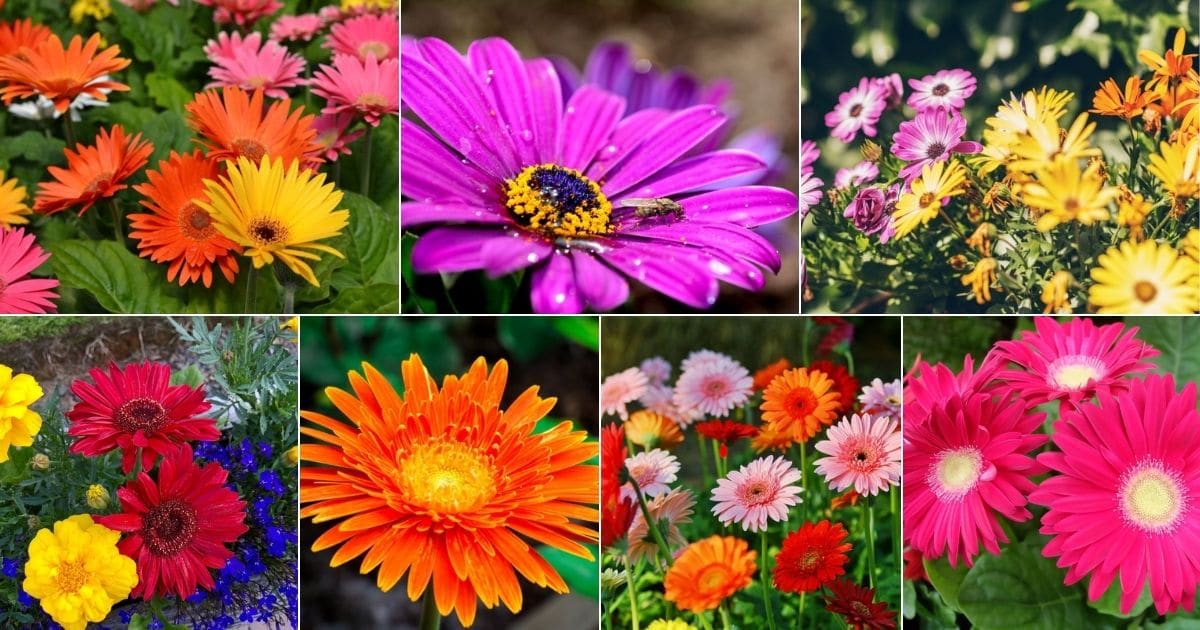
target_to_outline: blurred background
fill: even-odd
[[[508,386],[502,405],[506,405],[529,386],[538,385],[543,396],[559,398],[550,417],[571,420],[594,436],[598,434],[598,317],[476,317],[304,318],[302,326],[301,357],[301,408],[342,418],[322,391],[329,386],[348,388],[347,371],[362,371],[361,362],[371,362],[401,393],[400,362],[417,352],[434,378],[440,383],[444,374],[462,374],[476,357],[484,356],[490,365],[502,358],[509,362]],[[333,570],[328,566],[334,549],[315,554],[309,551],[312,541],[329,527],[304,520],[301,527],[302,616],[305,627],[348,630],[417,628],[422,606],[408,600],[402,585],[385,594],[376,587],[374,574],[359,576],[357,560]],[[562,596],[522,581],[524,605],[520,614],[514,616],[502,606],[488,610],[481,606],[472,630],[561,630],[565,623],[575,630],[597,628],[598,566],[569,555],[542,551],[571,587],[571,594]],[[442,628],[451,630],[461,627],[454,615],[444,618]]]

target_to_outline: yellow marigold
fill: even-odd
[[[1059,314],[1071,313],[1071,309],[1068,291],[1074,280],[1073,276],[1068,271],[1060,270],[1053,275],[1045,284],[1041,295],[1041,299],[1045,306],[1043,313],[1048,314],[1052,313]]]
[[[903,237],[918,227],[931,221],[941,211],[943,198],[958,196],[963,193],[967,184],[965,168],[960,163],[943,161],[929,164],[923,167],[920,177],[913,181],[908,192],[901,195],[893,212],[893,223],[897,237]]]
[[[110,0],[76,0],[72,5],[69,12],[70,18],[73,23],[78,24],[82,22],[86,17],[91,17],[98,21],[106,18],[110,16],[112,12]]]
[[[290,331],[293,333],[298,333],[300,326],[300,322],[298,317],[291,317],[284,322],[281,326],[281,329]]]
[[[34,436],[41,430],[42,418],[29,407],[43,396],[43,390],[34,378],[27,374],[14,374],[13,369],[0,363],[0,463],[9,461],[9,447],[27,447],[32,445]]]
[[[1087,225],[1108,219],[1108,204],[1116,198],[1119,192],[1116,188],[1106,186],[1104,178],[1100,174],[1101,163],[1094,162],[1081,172],[1078,161],[1074,159],[1059,159],[1036,171],[1034,181],[1021,187],[1022,201],[1031,208],[1040,212],[1037,222],[1038,230],[1049,231],[1061,223],[1075,221]]]
[[[17,179],[13,178],[5,180],[5,173],[0,170],[0,230],[10,229],[18,225],[28,224],[28,217],[32,212],[31,208],[26,204],[27,192]]]
[[[85,498],[88,506],[94,510],[101,511],[108,507],[111,497],[108,491],[104,486],[97,484],[92,484],[87,489]]]
[[[1098,266],[1090,271],[1094,282],[1089,291],[1089,302],[1100,314],[1187,314],[1200,310],[1200,262],[1186,255],[1182,256],[1170,246],[1152,241],[1137,243],[1127,241],[1109,249],[1098,257]]]
[[[996,271],[997,264],[994,258],[987,257],[980,260],[972,271],[964,275],[961,279],[963,285],[969,287],[977,303],[982,305],[991,300],[991,287],[996,283],[997,277]]]
[[[22,587],[29,595],[39,600],[43,610],[67,630],[82,630],[91,622],[101,622],[106,618],[114,604],[127,598],[138,581],[136,565],[133,560],[121,554],[117,548],[120,533],[95,523],[89,515],[76,515],[55,523],[53,530],[45,529],[38,531],[28,548],[29,560],[25,565],[25,577]]]
[[[977,227],[974,233],[966,239],[966,244],[971,247],[979,251],[982,256],[991,256],[991,245],[997,234],[996,226],[988,222],[984,222]]]
[[[629,418],[624,424],[625,435],[632,443],[649,449],[656,448],[670,449],[684,442],[684,436],[678,425],[670,419],[660,414],[645,410],[639,410],[631,414]]]

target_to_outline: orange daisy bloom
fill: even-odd
[[[7,83],[0,88],[0,95],[6,105],[18,98],[44,96],[53,102],[58,112],[65,113],[73,100],[83,93],[103,101],[108,100],[105,90],[128,91],[128,85],[113,81],[99,81],[100,77],[124,69],[131,60],[119,57],[120,49],[115,45],[98,52],[101,41],[100,34],[93,34],[85,44],[80,36],[75,35],[65,49],[57,35],[51,34],[35,45],[20,49],[21,53],[0,58],[0,80]]]
[[[625,435],[634,444],[648,448],[659,448],[670,449],[684,442],[684,436],[678,425],[670,419],[660,414],[651,411],[639,410],[631,414],[629,418],[624,424]]]
[[[1156,89],[1160,86],[1187,75],[1196,56],[1195,54],[1184,54],[1186,43],[1186,31],[1182,28],[1178,28],[1175,35],[1172,48],[1167,50],[1160,56],[1157,52],[1149,50],[1140,50],[1137,55],[1139,60],[1151,69],[1155,75],[1147,83],[1147,89]]]
[[[664,576],[665,599],[676,604],[679,608],[697,613],[714,609],[735,592],[749,585],[756,568],[756,552],[750,550],[745,540],[727,536],[712,536],[687,546]]]
[[[264,110],[263,90],[255,90],[252,94],[236,87],[227,87],[220,91],[213,90],[197,94],[194,101],[186,106],[189,125],[204,138],[199,141],[209,152],[209,158],[216,160],[235,160],[240,156],[245,156],[256,164],[265,156],[282,159],[285,166],[297,159],[309,164],[321,163],[322,147],[316,142],[317,132],[313,125],[316,116],[305,115],[302,108],[291,111],[289,99],[277,100]]]
[[[211,215],[195,202],[206,197],[204,181],[217,179],[220,168],[216,161],[208,159],[197,149],[192,154],[182,155],[172,152],[169,159],[160,163],[157,171],[147,171],[148,182],[133,187],[147,199],[140,201],[151,213],[129,214],[133,229],[130,236],[138,242],[139,255],[159,263],[169,263],[167,276],[169,281],[178,281],[181,286],[201,280],[206,288],[212,286],[214,264],[231,284],[239,269],[236,256],[242,249],[215,229]]]
[[[1107,79],[1094,94],[1091,112],[1101,115],[1116,116],[1129,120],[1143,113],[1147,105],[1160,99],[1162,94],[1151,91],[1142,92],[1141,81],[1140,77],[1128,77],[1123,92],[1114,79]]]
[[[569,589],[556,571],[533,547],[542,543],[590,560],[593,556],[583,544],[599,540],[596,527],[579,524],[597,522],[598,472],[596,466],[582,463],[598,455],[595,443],[585,443],[586,432],[574,431],[568,421],[540,434],[532,431],[557,401],[539,397],[536,386],[524,391],[506,410],[499,407],[507,376],[507,363],[498,361],[490,373],[484,358],[478,358],[464,376],[447,376],[440,389],[415,353],[401,367],[405,395],[401,397],[376,369],[364,363],[364,374],[348,373],[353,393],[331,387],[324,391],[350,423],[305,410],[300,415],[315,426],[302,426],[301,433],[326,444],[301,444],[301,459],[316,466],[301,467],[301,516],[318,523],[340,521],[314,541],[313,551],[337,547],[330,564],[337,567],[365,553],[360,570],[363,574],[378,568],[377,585],[387,592],[407,573],[407,596],[415,602],[432,582],[432,595],[442,616],[454,611],[464,626],[472,625],[478,601],[490,609],[502,601],[514,614],[522,608],[522,591],[516,575],[561,594]]]
[[[841,396],[834,388],[834,381],[821,371],[796,368],[785,372],[772,381],[764,393],[761,408],[763,421],[774,432],[790,434],[794,442],[805,442],[834,421],[841,406]]]
[[[758,454],[768,450],[787,451],[792,444],[792,435],[790,431],[780,430],[769,425],[761,425],[758,429],[757,434],[751,438],[751,446]]]
[[[51,30],[45,25],[34,22],[29,18],[22,20],[18,20],[14,22],[0,21],[0,57],[8,56],[17,53],[23,47],[33,47],[45,40],[52,34]]]
[[[786,358],[783,358],[762,368],[755,372],[753,378],[753,386],[756,391],[761,391],[766,389],[775,377],[792,367],[791,362]]]
[[[95,146],[76,145],[76,150],[66,149],[67,169],[51,166],[47,169],[56,181],[40,183],[34,206],[36,212],[49,215],[79,205],[81,214],[97,202],[110,197],[127,187],[123,182],[144,166],[153,150],[153,146],[138,133],[129,139],[121,126],[117,125],[110,130],[101,129],[96,138]]]

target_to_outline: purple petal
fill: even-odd
[[[658,198],[701,189],[710,184],[724,180],[734,176],[749,174],[759,174],[766,171],[766,164],[752,153],[746,151],[726,150],[706,154],[680,161],[662,170],[653,178],[634,189],[627,191],[612,191],[611,197],[617,199],[624,197]]]
[[[708,308],[715,302],[719,291],[718,282],[708,269],[708,260],[703,260],[695,251],[685,248],[629,241],[605,253],[604,260],[640,282],[661,293],[695,308]]]
[[[583,86],[573,95],[568,103],[561,132],[562,136],[560,143],[561,149],[558,165],[582,171],[586,170],[593,157],[599,153],[620,121],[625,107],[623,100],[619,97],[591,86]]]
[[[579,88],[585,85],[578,69],[567,59],[561,56],[555,55],[546,57],[553,65],[560,82],[560,87],[563,98],[569,100]]]
[[[544,59],[535,59],[525,63],[533,93],[533,100],[531,104],[534,120],[534,141],[537,148],[538,163],[553,162],[559,154],[559,129],[562,118],[562,107],[563,101],[560,82],[551,63]]]
[[[584,305],[574,278],[572,264],[568,254],[553,254],[547,263],[536,268],[532,275],[531,302],[534,311],[538,313],[570,314],[582,312]]]
[[[586,83],[594,84],[603,89],[620,94],[626,93],[633,74],[633,68],[631,52],[627,45],[617,42],[603,42],[596,46],[587,61],[584,73]]]
[[[540,262],[553,252],[552,244],[540,236],[524,231],[511,231],[508,238],[494,239],[485,243],[480,253],[481,259],[489,277],[496,278]]]
[[[701,103],[719,106],[729,97],[733,89],[732,81],[728,79],[720,79],[713,82],[706,88],[699,101]]]
[[[657,74],[651,70],[639,71],[635,68],[627,89],[623,94],[627,100],[627,106],[630,111],[638,111],[649,108],[668,109],[658,105],[654,100],[654,91],[656,86]]]
[[[650,130],[654,128],[669,116],[671,112],[658,109],[647,109],[632,113],[622,119],[612,134],[607,144],[596,155],[586,174],[593,181],[600,181],[612,167],[619,163],[636,148]]]
[[[481,254],[482,249],[489,241],[510,238],[506,233],[498,229],[453,226],[433,229],[419,238],[412,250],[412,267],[418,273],[455,272],[478,269],[484,266]]]
[[[781,263],[779,253],[770,242],[762,236],[742,227],[719,224],[690,225],[685,222],[628,232],[626,236],[651,239],[661,242],[668,242],[674,245],[704,248],[720,254],[743,259],[774,271],[778,271]]]
[[[623,276],[596,259],[590,253],[583,251],[574,251],[571,256],[574,268],[575,281],[584,300],[595,311],[606,311],[614,309],[627,301],[629,294],[629,287]]]
[[[722,125],[727,120],[716,107],[709,106],[698,106],[676,112],[649,131],[638,145],[607,177],[607,181],[603,187],[604,192],[611,196],[610,191],[620,191],[625,190],[654,175],[660,170],[673,162]]]
[[[533,96],[525,65],[516,49],[506,40],[496,37],[474,41],[468,49],[468,59],[477,79],[490,92],[491,102],[507,129],[511,129],[517,158],[520,164],[536,164],[535,146],[533,142],[534,118],[531,108]]]
[[[680,70],[673,70],[658,83],[656,92],[653,101],[657,106],[672,110],[681,109],[697,104],[700,87],[699,83],[692,75]]]
[[[400,211],[402,228],[406,228],[436,223],[504,224],[509,222],[508,218],[497,211],[494,206],[469,203],[441,203],[412,201],[402,203]]]
[[[754,227],[783,219],[798,212],[798,199],[794,193],[780,188],[761,186],[751,186],[710,192],[680,200],[680,204],[684,207],[688,220],[696,222],[731,223],[745,227]]]
[[[977,142],[971,141],[962,141],[952,147],[949,151],[950,153],[975,154],[982,152],[983,148],[983,145]]]
[[[420,200],[445,199],[456,199],[483,205],[496,199],[498,188],[498,181],[470,164],[464,164],[437,139],[415,123],[406,119],[401,119],[401,134],[404,159],[401,177],[401,191],[407,197]]]

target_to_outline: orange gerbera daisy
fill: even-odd
[[[73,100],[81,94],[86,94],[102,101],[107,101],[107,90],[126,91],[130,88],[125,84],[108,80],[98,80],[103,76],[123,69],[130,64],[130,60],[119,57],[120,49],[115,45],[98,52],[101,41],[100,34],[93,34],[85,44],[80,36],[74,36],[65,49],[57,35],[51,34],[35,45],[20,49],[22,53],[0,58],[0,80],[7,83],[0,88],[0,95],[6,105],[19,98],[43,96],[52,101],[59,113],[66,112]]]
[[[782,451],[787,451],[792,444],[792,435],[790,431],[780,430],[774,427],[767,425],[759,426],[757,434],[751,438],[751,446],[758,453],[769,450]]]
[[[651,411],[639,410],[631,414],[629,418],[624,424],[625,435],[634,444],[648,448],[659,448],[670,449],[684,442],[684,436],[678,425],[673,421],[665,416]]]
[[[522,591],[516,575],[560,593],[569,590],[559,574],[533,547],[543,543],[585,559],[593,556],[583,544],[598,540],[596,528],[578,522],[597,522],[598,473],[596,466],[582,463],[598,455],[596,445],[583,442],[587,436],[564,421],[548,431],[534,434],[535,424],[551,410],[556,401],[539,397],[536,386],[524,391],[506,410],[499,408],[508,372],[505,361],[497,361],[490,374],[484,358],[478,358],[464,376],[447,376],[440,389],[415,353],[401,367],[405,394],[402,398],[379,372],[364,362],[364,375],[348,373],[353,393],[330,387],[324,391],[350,423],[305,410],[301,416],[316,426],[304,426],[300,432],[327,444],[302,444],[301,459],[316,465],[301,468],[301,515],[318,523],[340,521],[312,543],[314,552],[336,547],[330,566],[339,566],[365,553],[360,570],[363,574],[378,568],[377,585],[387,592],[407,573],[407,595],[415,602],[432,582],[432,595],[442,616],[455,610],[464,627],[473,624],[477,601],[490,608],[502,602],[514,613],[522,607]]]
[[[735,592],[749,585],[756,568],[756,552],[750,550],[746,541],[730,536],[712,536],[687,546],[664,576],[665,599],[676,604],[679,608],[697,613],[714,609]]]
[[[805,442],[834,421],[841,406],[841,395],[833,389],[835,384],[824,372],[802,368],[785,371],[773,381],[764,392],[761,408],[763,420],[772,431],[790,434],[794,442]]]
[[[1094,94],[1091,112],[1101,115],[1121,117],[1126,120],[1130,120],[1143,113],[1147,105],[1160,99],[1162,94],[1151,91],[1143,91],[1141,85],[1141,79],[1137,76],[1128,78],[1123,91],[1114,79],[1107,79]]]
[[[231,284],[239,269],[236,256],[242,249],[215,229],[211,215],[195,202],[206,197],[205,180],[216,180],[220,171],[218,162],[206,158],[198,149],[192,154],[182,155],[172,152],[169,159],[160,163],[157,171],[147,171],[148,182],[133,187],[147,199],[140,201],[151,213],[129,215],[133,229],[130,236],[137,241],[140,255],[156,262],[169,264],[167,276],[169,281],[178,281],[181,286],[198,281],[211,288],[214,264]]]
[[[756,391],[761,391],[766,389],[775,377],[792,367],[791,362],[786,358],[780,358],[779,360],[764,367],[755,372],[753,378],[753,386]]]
[[[323,149],[316,141],[317,133],[313,125],[316,116],[304,114],[303,107],[291,111],[289,98],[276,101],[265,107],[262,89],[250,93],[236,87],[227,87],[220,91],[213,90],[197,94],[194,101],[186,106],[190,126],[203,137],[200,142],[209,152],[209,158],[217,160],[235,160],[240,156],[245,156],[256,164],[265,156],[281,158],[286,168],[295,159],[311,164],[320,163]]]
[[[146,164],[154,147],[137,133],[130,138],[125,136],[123,128],[117,125],[110,130],[101,129],[97,136],[95,146],[76,145],[76,150],[66,149],[67,169],[51,166],[47,169],[56,181],[40,183],[34,206],[34,211],[48,215],[79,205],[81,215],[98,201],[111,197],[127,187],[123,182]]]
[[[45,40],[52,34],[51,30],[45,25],[33,22],[30,18],[13,22],[0,21],[0,57],[12,55],[24,47],[33,47]]]

